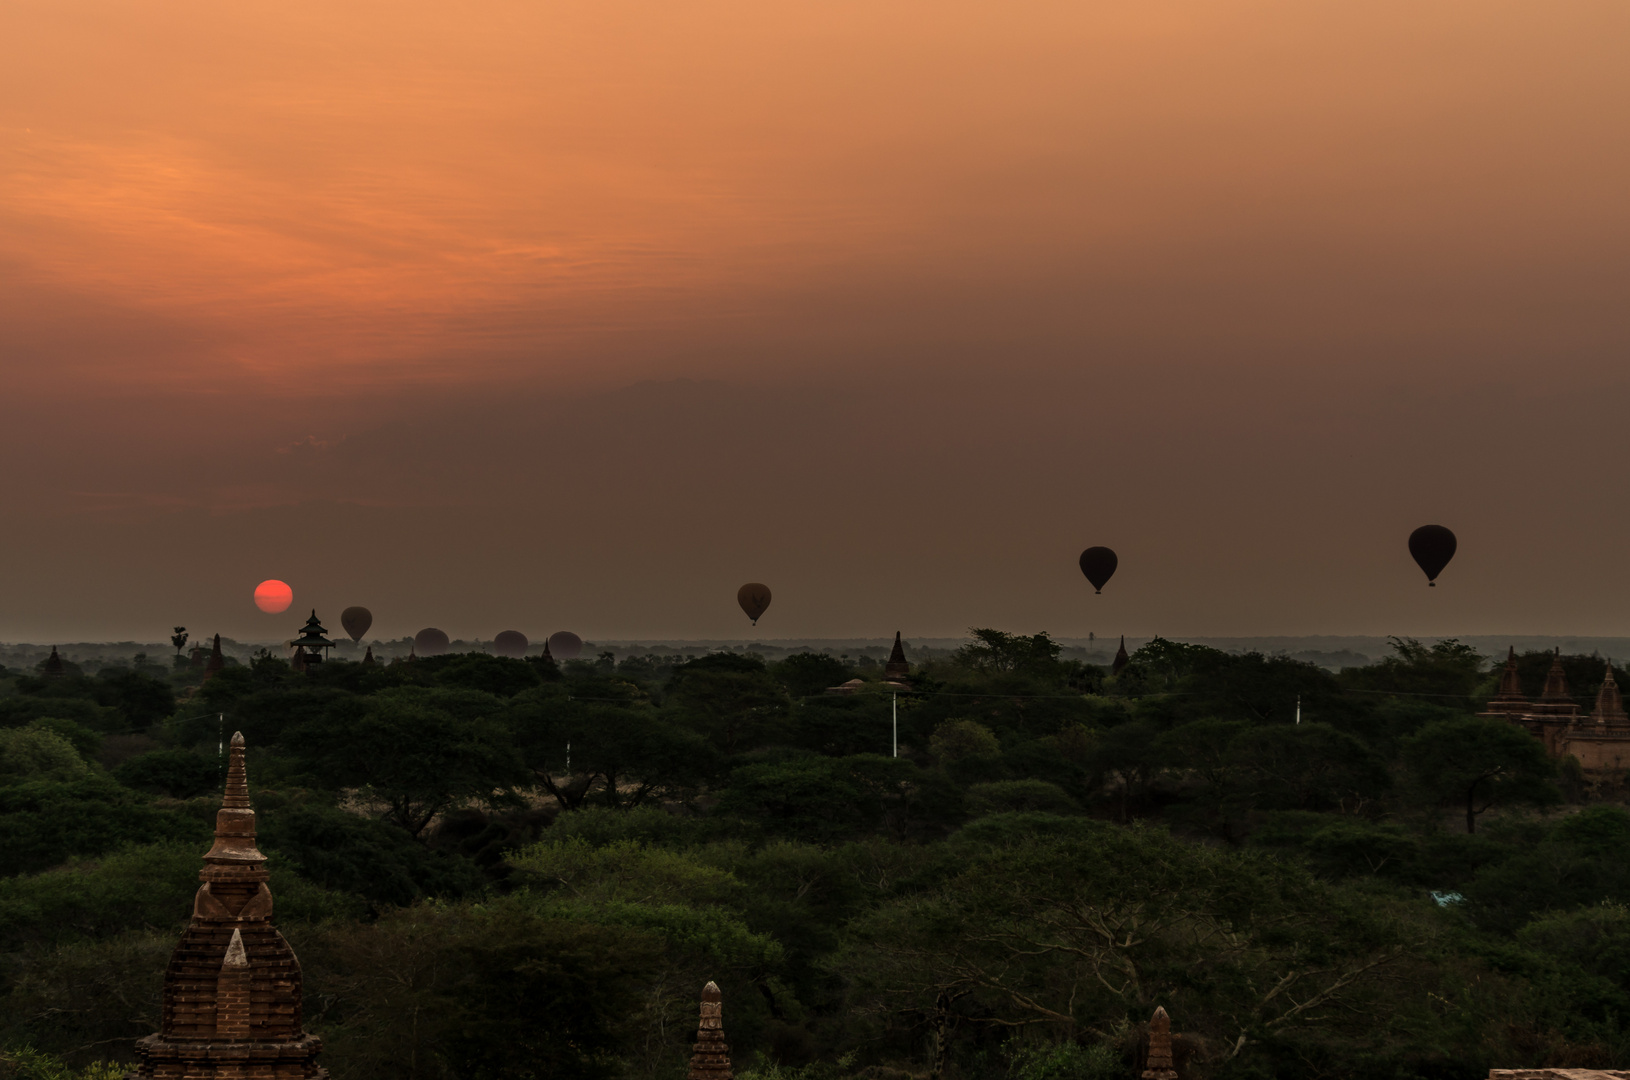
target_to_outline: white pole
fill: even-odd
[[[1295,723],[1299,726],[1301,719],[1301,707],[1300,696],[1298,693],[1296,703],[1296,710]]]
[[[897,693],[891,696],[892,721],[893,729],[893,757],[898,758],[898,724],[897,701]]]

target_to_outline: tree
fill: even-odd
[[[149,752],[124,762],[114,772],[115,778],[124,785],[142,791],[184,799],[206,794],[217,788],[223,779],[218,761],[186,749],[170,749]]]
[[[1519,803],[1546,805],[1559,801],[1560,796],[1551,781],[1557,769],[1540,742],[1525,731],[1504,720],[1474,717],[1433,722],[1403,742],[1403,758],[1420,789],[1440,801],[1464,806],[1467,833],[1475,833],[1476,817],[1496,805]]]
[[[802,652],[791,655],[770,667],[771,674],[780,681],[792,697],[799,698],[823,692],[826,688],[838,685],[853,677],[853,671],[844,661],[829,655],[810,652]]]
[[[187,628],[183,626],[176,626],[170,640],[176,651],[176,657],[179,659],[182,650],[185,646],[188,640]]]
[[[1391,778],[1384,763],[1360,741],[1321,722],[1251,728],[1240,733],[1228,746],[1229,779],[1239,796],[1253,806],[1269,809],[1358,812],[1366,807],[1391,786]]]
[[[1121,820],[1129,822],[1131,809],[1152,780],[1167,765],[1155,744],[1156,732],[1152,726],[1142,721],[1135,721],[1110,728],[1089,752],[1087,768],[1101,784],[1113,778],[1118,784]]]
[[[778,731],[790,704],[787,692],[757,657],[715,653],[689,662],[678,668],[668,686],[664,706],[677,720],[702,733],[724,754],[734,754],[766,743],[772,731]]]
[[[568,691],[555,683],[516,697],[506,717],[514,742],[534,780],[566,810],[577,810],[593,798],[611,807],[638,806],[661,797],[688,797],[713,770],[718,753],[700,734],[674,723],[651,706],[643,693],[623,679],[601,676],[586,683],[578,681]]]
[[[953,663],[976,671],[1049,677],[1061,675],[1059,656],[1063,648],[1043,632],[1028,637],[987,628],[971,628],[969,632],[975,640],[959,649],[953,656]]]
[[[1379,693],[1395,693],[1435,697],[1445,704],[1469,710],[1473,703],[1473,697],[1483,680],[1482,669],[1486,661],[1476,650],[1453,639],[1446,639],[1427,647],[1414,638],[1388,638],[1395,654],[1367,667],[1345,669],[1339,679],[1349,687]]]
[[[952,719],[939,724],[930,739],[929,749],[936,759],[946,763],[958,762],[966,759],[993,758],[999,755],[1001,749],[999,740],[987,727],[975,721],[963,719]]]
[[[470,800],[496,798],[522,778],[521,764],[502,725],[493,718],[456,714],[480,700],[496,700],[473,691],[434,691],[405,686],[351,702],[297,728],[287,745],[306,771],[330,787],[357,788],[386,805],[385,818],[417,837],[437,814]]]
[[[844,950],[831,966],[856,982],[855,1010],[905,1018],[916,1029],[952,1031],[958,1026],[994,1029],[1043,1026],[1066,1038],[1109,1038],[1147,1016],[1155,1003],[1181,1002],[1186,1027],[1236,1056],[1244,1049],[1316,1037],[1347,1043],[1384,1038],[1389,1015],[1410,1006],[1389,982],[1410,963],[1410,946],[1431,932],[1403,921],[1416,912],[1378,897],[1318,882],[1293,863],[1181,842],[1161,830],[1063,818],[1068,824],[1053,833],[975,843],[975,826],[957,835],[938,861],[938,874],[924,875],[850,924]]]

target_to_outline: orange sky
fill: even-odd
[[[975,622],[1059,633],[1630,632],[1621,473],[1630,265],[1629,10],[1619,3],[1153,2],[489,3],[12,3],[0,7],[0,496],[0,565],[12,567],[0,637],[160,636],[174,621],[249,638],[285,636],[248,602],[255,581],[284,576],[301,604],[370,604],[384,633],[575,629],[604,637],[709,637],[746,632],[729,599],[742,579],[777,587],[766,635],[952,634]],[[1401,537],[1431,519],[1456,527],[1464,549],[1439,590],[1421,589]],[[1118,547],[1125,570],[1105,597],[1083,595],[1073,556],[1090,542]]]

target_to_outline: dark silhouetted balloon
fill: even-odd
[[[493,650],[496,655],[507,657],[519,658],[524,657],[529,646],[529,642],[526,636],[518,631],[506,630],[496,635],[493,642]]]
[[[551,656],[558,660],[570,660],[578,657],[581,653],[583,645],[582,639],[576,634],[566,631],[560,631],[551,635],[548,640],[548,646]]]
[[[1102,588],[1114,574],[1118,565],[1118,559],[1114,551],[1107,547],[1095,546],[1084,550],[1079,559],[1080,569],[1095,589],[1095,593],[1101,593]]]
[[[1416,529],[1409,535],[1408,546],[1411,555],[1428,578],[1429,585],[1435,587],[1435,579],[1451,560],[1457,549],[1457,540],[1452,531],[1440,525],[1427,525]]]
[[[359,642],[371,626],[372,620],[371,612],[367,608],[359,606],[351,606],[343,610],[341,614],[341,625],[354,642]]]
[[[449,650],[450,641],[446,633],[436,628],[424,628],[414,636],[414,650],[417,656],[425,657],[441,655]]]
[[[751,620],[754,625],[767,609],[771,602],[771,590],[761,583],[749,583],[742,585],[737,594],[738,604]]]

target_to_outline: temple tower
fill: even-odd
[[[1630,721],[1630,717],[1624,706],[1621,693],[1616,683],[1610,661],[1606,669],[1605,679],[1599,691],[1591,717],[1595,723],[1605,725],[1623,725]]]
[[[1549,752],[1556,754],[1561,753],[1564,733],[1580,719],[1580,706],[1572,699],[1558,648],[1554,654],[1540,698],[1528,707],[1521,719],[1523,726],[1544,742]]]
[[[137,1068],[126,1074],[126,1080],[207,1080],[231,1077],[258,1080],[326,1080],[328,1072],[315,1064],[321,1041],[302,1030],[301,971],[294,953],[272,924],[272,903],[264,857],[256,848],[254,812],[248,798],[242,733],[233,734],[228,775],[212,848],[205,855],[192,918],[165,972],[161,1031],[136,1042]]]
[[[335,648],[334,642],[326,638],[326,631],[313,610],[310,617],[293,644],[295,651],[290,665],[297,670],[306,670],[310,665],[322,663],[326,655],[323,650]]]
[[[1144,1080],[1177,1080],[1178,1073],[1174,1070],[1171,1029],[1169,1017],[1163,1007],[1157,1006],[1149,1024],[1146,1066],[1141,1075]]]
[[[1541,703],[1564,703],[1573,705],[1569,690],[1564,669],[1560,660],[1560,646],[1553,653],[1553,658],[1540,699]]]
[[[220,634],[214,634],[210,653],[206,664],[202,681],[207,681],[224,667],[224,659],[221,649]]]
[[[1489,701],[1483,715],[1516,719],[1527,713],[1530,703],[1522,691],[1514,647],[1508,647],[1508,657],[1501,674],[1498,691]]]
[[[901,637],[901,633],[897,631],[893,648],[884,668],[884,676],[887,681],[905,681],[909,675],[909,666],[904,653]]]
[[[57,646],[53,645],[50,655],[41,665],[41,675],[47,679],[63,679],[66,675],[66,667],[64,662],[58,654]]]
[[[1111,667],[1111,676],[1118,676],[1129,663],[1129,656],[1125,648],[1124,634],[1120,638],[1120,645],[1113,659]]]
[[[700,1007],[700,1020],[687,1080],[732,1080],[729,1050],[722,1031],[722,995],[715,982],[710,981],[703,989]]]

